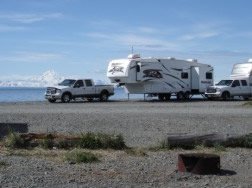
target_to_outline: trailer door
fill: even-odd
[[[142,76],[143,76],[141,72],[141,62],[137,61],[136,62],[136,81],[141,81],[142,80]]]
[[[199,76],[200,76],[199,73],[199,67],[195,66],[192,66],[191,69],[191,89],[192,93],[199,93],[199,79],[200,81]]]

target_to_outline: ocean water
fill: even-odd
[[[36,101],[45,101],[44,96],[46,89],[46,88],[18,87],[0,87],[0,102],[17,102]],[[109,98],[112,100],[123,100],[128,99],[128,95],[123,88],[115,88],[115,94]],[[130,98],[131,99],[144,99],[144,95],[142,94],[136,95],[132,95],[131,93]]]

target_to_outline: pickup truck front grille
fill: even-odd
[[[216,89],[212,88],[207,88],[207,93],[216,93]]]
[[[47,88],[46,93],[47,95],[56,94],[56,89],[54,88],[49,88],[51,87]]]

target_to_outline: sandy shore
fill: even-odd
[[[208,101],[199,101],[195,100],[190,102],[169,102],[165,103],[161,102],[153,101],[146,102],[142,101],[113,101],[104,103],[96,102],[85,102],[65,104],[60,103],[56,104],[51,104],[47,102],[12,103],[0,103],[0,123],[12,122],[29,123],[29,132],[50,132],[73,133],[92,131],[91,132],[119,133],[123,134],[127,145],[135,147],[147,147],[156,145],[170,133],[211,133],[215,132],[226,133],[247,133],[252,132],[252,108],[243,106],[244,101],[232,101],[228,102],[216,101],[212,102]],[[6,156],[0,153],[0,160],[4,160],[11,165],[6,168],[0,168],[0,185],[7,186],[15,186],[19,185],[25,187],[30,185],[42,187],[108,187],[125,187],[129,186],[146,187],[228,187],[248,187],[252,186],[252,153],[251,149],[229,149],[221,154],[222,169],[225,169],[232,173],[223,174],[219,176],[178,176],[175,172],[178,153],[187,151],[162,151],[154,152],[148,151],[146,157],[130,156],[123,151],[116,152],[112,151],[106,152],[100,163],[92,164],[71,165],[48,160],[21,156]]]

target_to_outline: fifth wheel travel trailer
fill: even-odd
[[[213,84],[213,67],[209,65],[205,64],[199,63],[194,59],[185,60],[181,60],[173,58],[142,58],[137,54],[130,54],[127,59],[119,59],[110,61],[108,67],[107,76],[112,83],[117,83],[120,85],[124,85],[130,94],[150,94],[158,97],[161,101],[169,100],[172,95],[176,95],[178,100],[189,99],[192,95],[199,94],[203,95],[207,87]]]

